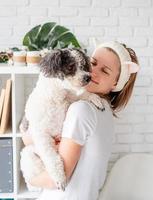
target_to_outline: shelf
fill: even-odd
[[[0,138],[11,137],[13,137],[13,134],[11,129],[8,129],[4,134],[0,134]]]
[[[21,138],[22,136],[22,134],[18,132],[17,134],[16,132],[16,137]]]
[[[12,138],[14,135],[11,133],[7,134],[9,133],[4,133],[6,134],[0,134],[0,138],[4,138],[8,137]]]
[[[14,198],[15,194],[13,193],[0,193],[0,199],[7,198]]]
[[[11,198],[15,200],[20,200],[35,199],[39,196],[39,192],[29,192],[26,188],[20,168],[20,153],[24,145],[23,144],[21,137],[22,136],[19,130],[19,125],[23,116],[26,102],[29,95],[35,86],[38,78],[39,73],[39,69],[38,67],[16,66],[9,66],[6,64],[0,64],[0,89],[5,88],[7,79],[11,78],[12,82],[11,108],[11,123],[10,127],[5,134],[0,134],[0,140],[3,140],[5,138],[12,139],[13,149],[13,184],[14,192],[12,193],[0,193],[0,198],[4,199]],[[4,157],[1,161],[0,162],[3,162]]]
[[[20,198],[38,198],[40,193],[38,192],[30,192],[26,189],[25,184],[22,183],[21,185],[19,194],[17,194],[17,197]]]
[[[29,199],[38,198],[40,193],[36,192],[30,192],[27,190],[22,190],[20,194],[17,195],[18,198],[24,198]]]
[[[6,64],[0,64],[0,74],[12,74],[10,73],[17,74],[39,74],[39,69],[38,67],[34,67],[30,66],[31,67],[27,66],[20,66],[22,67],[18,66],[10,66]]]

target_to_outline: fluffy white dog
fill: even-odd
[[[54,180],[58,188],[64,190],[66,185],[66,179],[63,162],[60,156],[55,148],[55,140],[52,138],[55,137],[57,133],[61,133],[63,124],[69,105],[73,102],[80,99],[84,99],[90,101],[95,104],[99,108],[103,108],[103,104],[100,97],[94,94],[89,93],[84,90],[82,94],[78,94],[81,90],[91,79],[89,72],[90,70],[90,63],[89,59],[81,50],[75,49],[63,49],[55,50],[51,53],[47,54],[41,61],[40,66],[40,73],[38,81],[35,88],[30,95],[26,104],[25,111],[25,117],[20,126],[21,133],[22,132],[28,131],[30,135],[31,133],[34,144],[24,147],[21,153],[21,169],[29,190],[35,189],[28,183],[31,178],[41,173],[44,169],[47,170],[53,181]],[[25,129],[25,120],[28,126],[27,125]]]

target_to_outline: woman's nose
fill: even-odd
[[[96,75],[97,73],[96,67],[92,67],[91,72],[91,74]]]
[[[91,76],[92,78],[96,78],[97,76],[96,71],[95,73],[92,69]]]

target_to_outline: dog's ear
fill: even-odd
[[[60,49],[56,50],[54,50],[50,53],[49,53],[44,57],[41,59],[39,66],[40,66],[40,71],[45,75],[43,76],[50,77],[54,77],[58,76],[58,73],[61,68],[62,64],[62,60],[61,56],[62,58],[61,53],[62,53]]]

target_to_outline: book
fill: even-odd
[[[2,112],[4,103],[5,91],[5,89],[3,89],[1,90],[0,101],[0,122],[1,120]]]
[[[5,93],[4,102],[2,114],[0,128],[0,134],[1,134],[5,133],[8,127],[8,125],[11,113],[11,79],[8,79],[6,83]]]

